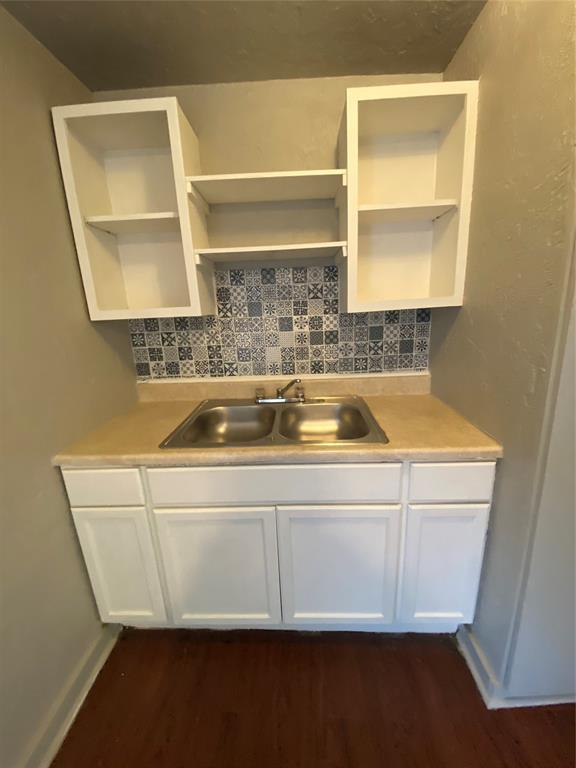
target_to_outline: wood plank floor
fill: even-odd
[[[451,638],[349,634],[304,634],[281,632],[217,632],[171,631],[125,631],[99,676],[54,763],[54,768],[574,768],[574,706],[490,711],[486,710],[465,664]]]

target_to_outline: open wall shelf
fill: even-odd
[[[338,168],[210,175],[202,172],[199,141],[174,97],[97,103],[53,108],[54,125],[67,198],[90,316],[95,320],[134,317],[155,317],[213,314],[215,309],[214,263],[321,261],[346,258],[341,269],[343,308],[350,311],[461,305],[463,296],[474,159],[477,95],[476,82],[436,82],[348,89],[338,144]]]
[[[345,184],[346,171],[342,169],[329,169],[325,170],[293,171],[258,173],[192,176],[187,178],[190,192],[199,194],[207,204],[247,203],[323,199],[335,199]]]
[[[235,249],[227,248],[221,248],[203,249],[196,251],[197,263],[201,264],[205,261],[220,262],[224,263],[237,262],[272,261],[280,259],[283,261],[341,257],[345,255],[347,241],[334,241],[330,242],[287,244],[239,247]]]
[[[96,320],[116,317],[161,316],[168,314],[202,314],[215,310],[211,275],[195,267],[186,186],[184,157],[194,156],[196,138],[179,109],[176,98],[160,98],[59,107],[52,110],[63,176],[80,265],[91,318]]]
[[[348,89],[347,108],[341,131],[348,173],[348,256],[347,311],[371,311],[387,309],[460,305],[463,297],[474,159],[477,95],[477,82],[452,82]]]
[[[128,234],[143,234],[165,232],[179,232],[179,217],[177,212],[161,212],[156,213],[97,216],[86,217],[85,222],[92,227],[111,234],[121,235]]]
[[[358,212],[365,221],[371,219],[375,221],[388,222],[432,221],[457,208],[457,200],[441,200],[416,204],[394,205],[359,205]]]

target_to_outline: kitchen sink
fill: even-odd
[[[291,440],[301,442],[330,442],[344,440],[356,440],[366,437],[370,431],[367,421],[357,406],[339,402],[325,403],[307,403],[285,406],[280,413],[278,430],[280,435]]]
[[[246,403],[211,405],[209,400],[205,402],[206,407],[201,407],[180,425],[175,432],[164,441],[160,447],[183,447],[197,445],[218,445],[252,443],[259,441],[268,436],[273,428],[276,413],[272,407]]]
[[[322,445],[333,445],[345,443],[387,443],[388,439],[377,423],[365,402],[360,397],[335,397],[306,400],[302,403],[282,403],[270,405],[257,405],[251,400],[205,400],[160,444],[160,448],[209,447],[243,445],[271,445],[300,443]]]

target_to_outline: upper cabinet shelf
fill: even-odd
[[[118,235],[129,234],[144,234],[164,232],[179,232],[179,217],[177,212],[160,212],[158,213],[93,216],[86,217],[85,221],[90,226],[105,232]]]
[[[226,262],[249,261],[265,261],[276,260],[280,257],[283,261],[290,260],[300,260],[341,257],[345,256],[346,241],[333,241],[329,242],[323,242],[250,246],[202,249],[197,251],[197,263],[201,264],[207,261],[226,263]]]
[[[398,205],[384,204],[386,205],[360,205],[357,211],[366,219],[371,216],[375,220],[386,222],[427,221],[432,221],[457,208],[457,200],[438,200],[425,203]]]
[[[345,184],[346,172],[342,169],[328,169],[326,170],[292,171],[215,175],[204,175],[187,177],[189,192],[197,192],[207,204],[216,204],[274,202],[302,200],[335,199]]]

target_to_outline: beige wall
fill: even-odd
[[[569,231],[573,202],[572,147],[574,136],[574,8],[573,2],[507,2],[489,1],[444,74],[447,80],[480,78],[479,125],[467,279],[464,309],[434,311],[432,330],[431,367],[433,392],[504,444],[505,458],[499,469],[481,590],[473,634],[497,679],[502,679],[534,506],[535,478],[539,466],[545,405],[571,251]]]
[[[4,768],[22,768],[58,709],[84,658],[103,636],[78,548],[59,472],[50,466],[50,456],[93,426],[129,405],[135,398],[135,380],[126,324],[92,324],[87,317],[52,133],[49,108],[53,105],[91,100],[91,93],[6,12],[0,8],[0,37],[1,153],[0,157],[1,347],[2,388],[1,461],[2,480],[0,577],[1,727],[0,765]]]
[[[95,94],[95,100],[176,96],[200,140],[202,169],[204,173],[222,173],[317,169],[334,167],[337,135],[347,87],[442,80],[441,74],[405,75],[360,76],[248,82],[212,85],[199,85],[102,92]]]

